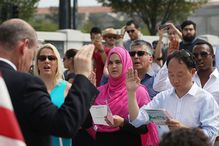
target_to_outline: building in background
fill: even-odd
[[[114,13],[110,7],[94,6],[78,6],[78,13],[77,26],[78,30],[57,30],[57,32],[42,32],[38,31],[39,40],[41,41],[54,43],[59,50],[62,56],[66,49],[73,48],[78,48],[82,45],[90,42],[90,38],[88,33],[91,27],[96,26],[100,27],[102,29],[109,27],[113,27],[119,29],[131,18],[120,13]],[[219,1],[210,1],[205,5],[201,8],[195,11],[188,19],[192,20],[197,23],[197,35],[202,38],[203,38],[211,43],[215,46],[219,43],[219,29],[217,29],[219,26]],[[58,7],[50,7],[48,8],[38,8],[38,9],[34,17],[37,19],[42,19],[53,22],[58,24]],[[146,40],[150,42],[156,39],[156,36],[144,36]]]
[[[211,1],[213,2],[209,2],[201,8],[195,11],[194,14],[191,15],[191,17],[189,17],[189,19],[195,21],[197,25],[197,33],[198,35],[209,34],[219,36],[219,17],[219,1]]]

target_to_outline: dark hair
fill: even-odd
[[[30,49],[35,43],[36,43],[37,39],[35,30],[33,29],[31,25],[24,21],[20,19],[10,19],[4,22],[0,25],[0,43],[5,49],[12,50],[17,44],[17,42],[23,39],[28,39],[30,43],[29,44]]]
[[[201,39],[197,41],[194,45],[193,49],[198,45],[204,45],[204,44],[208,46],[209,48],[210,53],[214,54],[214,50],[212,45],[208,42],[204,40],[201,40]]]
[[[161,140],[158,146],[211,146],[211,144],[208,138],[203,132],[201,129],[197,128],[181,128],[169,132],[163,135]]]
[[[170,60],[174,58],[180,60],[178,61],[182,61],[188,68],[189,69],[196,68],[196,63],[193,55],[189,52],[183,49],[181,50],[179,50],[175,51],[167,57],[167,67],[168,67]]]
[[[196,31],[196,23],[194,23],[194,22],[190,20],[188,20],[184,21],[181,25],[181,29],[183,30],[185,26],[189,25],[193,25],[193,26]]]
[[[137,28],[138,30],[139,26],[134,20],[129,20],[126,24],[126,26],[128,26],[132,24],[134,24],[135,28]]]
[[[156,49],[156,47],[159,41],[158,40],[154,40],[152,43],[153,50],[154,49]],[[163,46],[163,41],[161,41],[161,42]]]
[[[65,55],[68,59],[72,57],[73,59],[74,57],[78,51],[77,49],[72,49],[74,48],[67,50],[65,54]]]
[[[102,34],[102,32],[100,28],[98,27],[93,27],[92,29],[91,27],[90,34],[90,35],[94,33],[97,34]]]

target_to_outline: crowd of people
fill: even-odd
[[[10,19],[0,24],[0,71],[8,89],[17,119],[27,146],[119,146],[123,145],[130,146],[169,146],[173,145],[196,146],[202,146],[219,145],[219,87],[219,72],[215,66],[217,61],[213,47],[210,43],[196,37],[196,24],[189,20],[184,21],[179,28],[170,22],[158,27],[159,39],[151,43],[143,38],[138,24],[132,20],[128,21],[119,34],[114,28],[110,27],[103,30],[96,26],[90,30],[91,44],[85,45],[80,48],[69,48],[62,59],[56,47],[51,43],[38,44],[36,32],[32,26],[22,19]],[[105,105],[112,115],[110,120],[108,115],[103,116],[107,125],[95,123],[90,110],[91,106],[101,106]],[[169,117],[161,124],[154,122],[148,113],[147,109],[162,109],[168,113]],[[164,45],[163,39],[165,32],[168,36],[168,44]],[[130,39],[123,40],[126,32]]]

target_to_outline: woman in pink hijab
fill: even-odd
[[[107,68],[109,72],[109,76],[108,83],[98,88],[100,92],[94,103],[96,105],[107,105],[111,111],[113,115],[113,124],[108,121],[109,126],[101,125],[96,125],[97,130],[96,135],[96,140],[97,146],[153,146],[157,145],[158,141],[158,136],[156,126],[153,124],[144,125],[138,128],[133,127],[128,121],[128,96],[126,86],[126,73],[128,69],[133,67],[132,61],[129,55],[128,51],[121,47],[114,47],[109,53],[107,60]],[[136,96],[138,103],[139,107],[144,106],[142,105],[149,103],[150,99],[145,87],[140,85],[136,91]]]

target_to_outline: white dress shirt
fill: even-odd
[[[201,82],[199,77],[197,73],[193,76],[193,81],[196,82],[199,87],[201,87],[210,93],[211,93],[219,105],[219,73],[216,67],[212,73],[211,73],[209,78],[208,80],[203,87],[201,86]],[[154,83],[153,86],[154,90],[159,92],[172,88],[172,86],[169,80],[168,74],[168,70],[166,64],[164,64],[162,68],[160,70],[156,75],[154,79]]]
[[[170,82],[169,79],[168,75],[168,71],[167,67],[166,62],[165,63],[156,75],[154,79],[153,88],[155,91],[159,92],[169,89],[173,87]]]
[[[204,89],[213,95],[213,96],[217,102],[219,106],[219,73],[216,67],[215,69],[211,74],[208,80],[203,87],[203,89]],[[201,87],[201,82],[199,77],[197,73],[193,76],[193,81],[197,83],[197,85]]]
[[[155,96],[153,100],[149,103],[140,108],[139,113],[136,119],[132,121],[129,122],[136,127],[138,127],[141,125],[148,123],[149,119],[148,115],[145,111],[146,108],[157,109],[166,109],[167,111],[173,119],[175,119],[179,121],[183,124],[188,127],[197,127],[201,128],[204,132],[210,139],[213,143],[218,134],[219,122],[219,109],[218,105],[212,95],[207,92],[201,88],[195,83],[194,83],[190,90],[189,90],[187,94],[180,98],[176,95],[174,88],[161,92]]]

